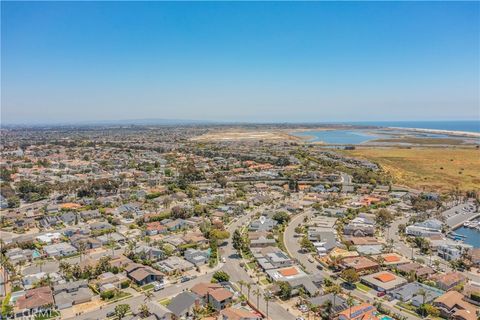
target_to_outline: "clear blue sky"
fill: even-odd
[[[79,2],[2,2],[1,59],[2,123],[28,123],[159,118],[212,120],[267,121],[326,121],[479,119],[480,105],[480,42],[480,2],[361,2],[245,3]]]

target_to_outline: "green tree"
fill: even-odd
[[[148,306],[146,304],[142,304],[139,308],[139,312],[141,317],[143,318],[147,318],[150,314],[150,312]]]
[[[130,306],[127,304],[119,304],[121,305],[117,305],[114,310],[116,317],[117,315],[118,320],[121,320],[130,310]]]
[[[286,300],[290,298],[291,297],[292,289],[291,285],[288,282],[284,281],[280,281],[276,283],[279,287],[279,295],[281,299]]]
[[[352,268],[348,268],[344,270],[343,270],[341,274],[341,278],[348,282],[346,283],[352,284],[358,281],[359,279],[359,274]]]
[[[229,274],[223,271],[217,271],[213,274],[212,279],[216,280],[216,282],[227,282],[231,279],[230,278]]]
[[[288,222],[290,219],[289,214],[283,211],[278,211],[280,212],[275,213],[273,217],[273,219],[277,221],[279,224],[283,224],[288,223]]]
[[[310,241],[306,235],[300,240],[300,246],[306,251],[310,252],[314,252],[315,251],[315,247],[312,241]]]

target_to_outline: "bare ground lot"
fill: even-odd
[[[290,135],[286,131],[272,130],[273,131],[265,130],[227,130],[221,131],[210,132],[199,136],[195,137],[190,140],[195,141],[203,142],[216,141],[256,141],[260,140],[271,141],[299,141],[303,139]]]

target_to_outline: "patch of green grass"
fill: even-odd
[[[372,289],[371,288],[359,282],[355,284],[358,290],[359,288],[359,290],[364,292],[368,292]]]
[[[163,299],[159,301],[160,304],[166,307],[167,306],[170,304],[171,300],[170,298],[165,298],[167,299]]]
[[[152,289],[154,288],[154,284],[148,284],[143,286],[140,288],[144,291],[147,291]]]
[[[271,282],[266,279],[261,279],[260,282],[261,284],[266,285],[271,284],[269,283]]]
[[[52,310],[49,312],[45,312],[45,315],[44,313],[38,314],[40,315],[35,316],[35,320],[39,320],[52,319],[57,317],[60,316],[60,312],[58,311]]]
[[[132,294],[127,292],[121,291],[119,291],[113,298],[108,301],[108,303],[112,303],[128,297],[132,296]]]

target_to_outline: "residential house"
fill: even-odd
[[[453,260],[457,260],[462,258],[463,254],[467,254],[473,247],[474,246],[463,243],[456,243],[454,244],[444,244],[437,247],[437,252],[438,256],[439,256],[445,260],[449,261]]]
[[[361,282],[366,285],[380,292],[389,292],[402,286],[406,284],[407,280],[392,273],[387,271],[382,271],[380,272],[363,276],[361,278]]]
[[[77,280],[79,281],[69,282],[65,283],[54,286],[53,291],[54,296],[55,304],[58,309],[64,309],[68,308],[72,306],[91,301],[93,295],[91,291],[88,287],[88,280]]]
[[[259,219],[252,221],[249,227],[249,231],[272,231],[272,230],[278,223],[277,221],[262,215]]]
[[[76,213],[72,212],[65,212],[60,216],[60,220],[65,224],[68,225],[72,225],[78,223],[78,219]]]
[[[80,217],[86,221],[89,221],[94,219],[98,219],[102,217],[102,216],[99,210],[98,209],[96,210],[88,210],[80,212]]]
[[[423,222],[416,223],[412,225],[406,227],[406,231],[405,231],[407,235],[423,237],[429,237],[433,235],[437,235],[442,234],[442,227],[443,223],[440,221],[435,219],[431,219]]]
[[[219,284],[204,283],[200,283],[192,287],[191,291],[197,296],[202,299],[203,303],[208,303],[212,305],[215,310],[220,310],[224,309],[227,305],[231,303],[233,297],[233,293],[225,288]]]
[[[373,236],[375,232],[375,227],[372,221],[369,220],[361,217],[357,217],[344,227],[344,235],[347,235],[357,237],[362,237]]]
[[[159,234],[163,234],[168,232],[168,231],[167,227],[163,225],[158,221],[154,221],[154,222],[147,223],[145,226],[145,231],[146,235],[151,236]]]
[[[23,296],[21,296],[16,300],[15,305],[14,312],[21,317],[25,314],[31,315],[36,313],[40,313],[46,310],[51,310],[54,304],[53,294],[51,288],[47,286],[37,288],[28,290],[27,290]]]
[[[164,258],[165,257],[165,253],[160,249],[154,247],[143,245],[136,247],[133,251],[135,254],[152,261],[158,261]]]
[[[349,257],[342,259],[341,264],[343,268],[351,268],[360,273],[368,271],[371,271],[378,270],[380,266],[379,265],[378,263],[366,257],[360,256],[356,256],[358,257]]]
[[[69,256],[73,255],[77,253],[77,249],[75,247],[68,243],[64,242],[61,243],[53,244],[45,246],[43,249],[46,255],[50,257],[62,257]]]
[[[441,316],[451,319],[462,320],[477,320],[477,308],[473,305],[465,301],[463,294],[456,291],[449,291],[434,300],[433,305],[439,309]]]
[[[132,263],[124,267],[128,278],[135,282],[137,285],[142,286],[150,283],[156,281],[163,282],[163,273],[152,268],[148,266],[144,266],[136,263]]]
[[[427,278],[427,277],[436,273],[433,269],[427,266],[424,266],[418,263],[406,263],[408,264],[404,264],[397,266],[397,270],[401,273],[405,275],[409,275],[413,272],[417,278]]]
[[[317,306],[322,307],[328,302],[330,302],[332,306],[332,313],[336,314],[348,308],[348,305],[346,299],[338,295],[334,296],[333,292],[325,295],[309,298],[308,301],[312,306]]]
[[[124,243],[126,242],[126,238],[122,235],[116,232],[112,232],[114,233],[105,234],[101,236],[96,237],[97,240],[104,246],[110,243],[110,242],[123,244]]]
[[[264,248],[257,249],[252,252],[257,261],[260,265],[264,271],[267,270],[290,266],[293,264],[293,260],[283,251],[276,247],[268,247]]]
[[[188,248],[184,253],[184,257],[185,259],[193,264],[198,267],[198,266],[206,264],[209,260],[210,255],[210,251],[208,250],[199,250],[191,248]]]
[[[341,320],[366,320],[364,319],[373,320],[379,320],[376,316],[377,310],[374,306],[368,303],[361,303],[363,304],[356,305],[346,309],[347,310],[341,311],[338,315],[338,319]]]
[[[166,273],[170,274],[176,272],[183,272],[194,269],[194,265],[190,262],[177,256],[170,256],[170,257],[155,264],[159,269]]]
[[[197,295],[191,292],[186,291],[179,294],[172,299],[167,307],[167,308],[175,317],[180,319],[189,316],[193,315],[193,309],[201,306],[200,299]]]
[[[398,288],[394,290],[389,293],[393,298],[399,300],[403,302],[410,302],[413,306],[418,307],[425,303],[428,303],[445,293],[444,291],[422,284],[418,282],[412,282]],[[420,294],[424,291],[425,295]]]
[[[456,272],[450,272],[452,273],[442,274],[435,274],[429,278],[435,282],[437,286],[437,287],[445,291],[447,291],[464,282],[465,282],[466,278],[462,273]]]
[[[111,272],[106,272],[101,274],[100,274],[95,281],[92,282],[96,285],[96,286],[100,292],[109,291],[107,290],[116,289],[121,289],[122,283],[124,283],[129,280],[125,275],[118,273],[120,274],[114,274]]]
[[[33,250],[29,249],[22,249],[17,247],[8,250],[5,252],[5,256],[8,257],[10,262],[14,264],[23,263],[21,262],[31,261],[35,258],[38,258],[39,256],[38,252],[34,252]]]

